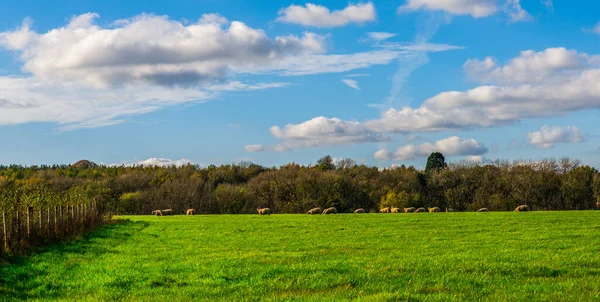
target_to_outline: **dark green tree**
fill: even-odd
[[[318,160],[317,165],[317,167],[321,170],[325,171],[326,170],[334,170],[335,168],[335,166],[333,160],[331,156],[327,155]]]
[[[446,165],[445,158],[442,153],[438,152],[432,152],[428,158],[425,170],[426,173],[443,169],[447,166]]]

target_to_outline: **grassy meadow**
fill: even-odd
[[[178,301],[201,300],[244,301],[266,300],[329,301],[335,300],[392,301],[402,300],[419,301],[585,301],[600,300],[600,211],[570,212],[392,214],[284,215],[208,215],[163,217],[147,216],[118,217],[127,220],[96,231],[73,243],[49,246],[26,258],[15,258],[0,266],[0,300],[57,300],[90,301],[124,300],[135,301]]]

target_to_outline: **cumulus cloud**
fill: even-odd
[[[467,156],[467,160],[471,162],[478,163],[486,163],[490,161],[484,156],[482,155],[470,155],[472,156]]]
[[[265,151],[265,148],[260,144],[254,144],[252,145],[247,145],[244,147],[245,151],[250,152],[260,152]]]
[[[412,160],[428,156],[433,152],[440,152],[447,156],[478,156],[488,152],[488,148],[474,139],[462,139],[456,136],[452,136],[432,143],[428,142],[418,145],[411,144],[399,147],[395,153],[391,154],[384,150],[379,150],[373,155],[377,159],[408,160]]]
[[[342,82],[348,86],[356,90],[360,90],[360,89],[358,85],[356,80],[348,79],[342,79],[341,82]]]
[[[564,59],[562,55],[574,53],[566,50],[558,50],[559,56],[547,55],[555,50],[550,49],[537,53],[526,52],[527,60],[514,59],[506,66],[492,69],[492,79],[512,84],[505,86],[481,86],[465,91],[449,91],[440,93],[426,100],[418,107],[391,108],[383,112],[379,118],[360,122],[355,121],[347,122],[336,119],[330,120],[323,116],[295,125],[289,124],[284,128],[293,133],[294,140],[298,141],[314,139],[317,132],[320,145],[331,143],[341,144],[345,141],[340,139],[335,128],[346,123],[362,135],[351,135],[352,139],[344,138],[352,143],[375,141],[380,139],[357,139],[357,137],[368,138],[381,138],[391,134],[411,134],[422,132],[483,128],[514,124],[523,119],[563,115],[579,110],[600,109],[600,70],[593,62],[595,57],[574,52],[576,61]],[[285,139],[291,135],[279,135],[279,127],[274,126],[271,131],[275,137]],[[417,148],[414,144],[406,148]],[[524,74],[532,75],[527,78]]]
[[[0,76],[0,125],[40,122],[59,123],[61,131],[118,124],[126,120],[129,116],[151,112],[182,103],[199,102],[209,100],[229,91],[245,91],[286,87],[288,82],[260,83],[244,83],[233,80],[237,74],[273,74],[287,76],[344,72],[388,63],[402,56],[410,56],[416,46],[410,44],[391,48],[381,47],[358,53],[328,55],[324,46],[324,37],[308,32],[300,36],[286,35],[270,38],[263,30],[252,28],[239,21],[230,21],[218,14],[204,14],[195,22],[177,22],[166,17],[145,14],[117,21],[106,27],[94,23],[100,17],[95,12],[72,17],[66,25],[43,32],[35,32],[31,20],[26,19],[20,27],[0,33],[0,47],[18,55],[22,61],[23,76]],[[456,50],[455,46],[430,44],[423,47],[429,51]]]
[[[297,125],[289,124],[282,128],[275,126],[271,127],[270,131],[274,137],[285,141],[280,145],[282,151],[295,148],[320,146],[329,145],[340,145],[352,143],[374,142],[390,140],[388,136],[375,133],[365,128],[361,123],[354,121],[343,121],[337,118],[317,117]]]
[[[179,167],[188,165],[193,165],[194,163],[188,159],[182,158],[184,159],[175,160],[164,158],[148,158],[148,159],[135,162],[131,163],[121,164],[111,164],[107,166],[145,166],[150,167],[154,166],[163,167],[169,167],[174,166]]]
[[[463,66],[468,75],[473,79],[487,83],[512,84],[526,83],[555,82],[562,82],[565,76],[573,75],[586,69],[595,66],[600,66],[600,56],[594,56],[561,47],[559,48],[549,48],[538,52],[531,50],[522,51],[519,57],[513,58],[503,66],[499,66],[497,61],[493,57],[488,57],[483,60],[473,59],[468,60]]]
[[[443,11],[455,15],[469,15],[475,18],[481,18],[493,15],[500,11],[500,0],[407,0],[406,3],[398,8],[399,13],[418,10]],[[503,0],[504,4],[501,9],[508,17],[510,22],[532,21],[533,17],[521,7],[520,0]],[[553,8],[551,0],[541,0],[544,5],[549,9]]]
[[[496,0],[407,0],[406,3],[398,8],[398,12],[403,13],[401,12],[420,10],[443,11],[457,15],[470,15],[476,18],[486,17],[495,14],[498,10]]]
[[[204,15],[198,22],[187,24],[171,20],[166,16],[159,16],[143,14],[127,20],[120,20],[114,27],[103,28],[95,24],[98,14],[89,13],[73,17],[66,26],[43,33],[32,32],[28,22],[15,31],[1,33],[0,44],[10,49],[19,51],[24,62],[23,70],[45,79],[83,80],[98,87],[142,83],[161,85],[189,85],[223,79],[231,70],[269,63],[288,56],[324,52],[321,36],[306,32],[302,37],[290,36],[281,36],[271,39],[262,30],[251,28],[239,21],[232,21],[225,27],[226,19],[216,15]]]
[[[351,4],[342,10],[337,10],[331,11],[325,6],[308,3],[304,6],[294,5],[281,9],[277,21],[287,23],[297,24],[305,26],[322,27],[326,28],[343,26],[351,23],[360,24],[376,20],[376,15],[375,8],[372,2]]]
[[[572,126],[562,127],[556,126],[550,127],[545,125],[538,131],[528,133],[528,144],[535,145],[541,148],[549,148],[553,147],[556,143],[579,143],[582,139],[582,135],[580,130],[578,127]]]
[[[374,154],[374,158],[378,160],[388,160],[391,158],[392,154],[386,150],[384,149],[379,149],[381,150],[377,150]]]

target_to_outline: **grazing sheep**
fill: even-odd
[[[327,214],[335,214],[337,213],[337,209],[335,207],[331,207],[329,208],[328,208],[324,210],[323,210],[322,214],[326,215]]]
[[[160,210],[162,216],[163,215],[171,215],[173,214],[173,210],[171,209],[163,209],[165,210]]]
[[[416,208],[414,207],[410,207],[408,208],[404,208],[404,211],[405,213],[414,212],[416,211]]]
[[[453,212],[455,211],[451,208],[446,208],[446,212]]]
[[[160,210],[154,210],[150,213],[153,215],[160,216],[162,216],[162,214]]]
[[[390,213],[390,207],[388,207],[380,209],[380,213]]]
[[[413,212],[417,213],[426,212],[426,209],[422,207],[417,209]]]
[[[270,215],[272,212],[270,208],[257,208],[257,211],[259,215]]]
[[[391,209],[391,213],[400,213],[400,208],[397,208],[395,207]]]
[[[599,200],[596,204],[596,208],[599,209],[600,209],[600,202]]]
[[[440,212],[440,208],[438,207],[432,207],[434,208],[429,208],[429,212],[432,213],[436,212]]]
[[[321,214],[322,210],[320,207],[315,208],[311,209],[306,213],[311,215],[316,214]]]
[[[190,215],[190,216],[195,214],[195,210],[193,209],[187,209],[186,211],[186,215]]]
[[[476,211],[477,212],[486,212],[490,211],[486,208],[482,208]]]
[[[515,212],[519,212],[530,211],[530,207],[527,205],[521,205],[517,207],[516,207],[514,211]]]
[[[365,213],[365,210],[363,208],[359,208],[355,210],[354,213]]]

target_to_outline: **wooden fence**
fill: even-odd
[[[104,216],[99,212],[95,201],[90,203],[75,205],[43,207],[36,208],[32,207],[24,207],[12,212],[2,212],[0,226],[2,237],[0,252],[0,256],[3,254],[25,254],[31,247],[40,246],[52,242],[59,241],[65,238],[74,237],[82,234],[104,223]]]

